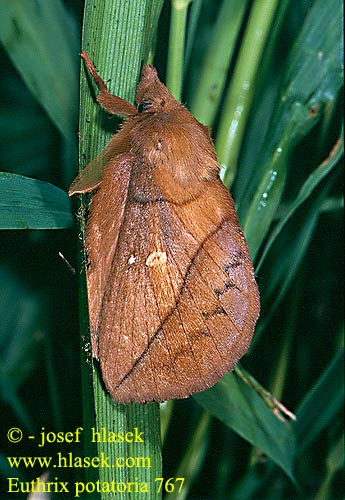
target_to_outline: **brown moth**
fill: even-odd
[[[98,102],[108,113],[127,115],[119,132],[113,136],[106,148],[78,175],[71,186],[69,194],[89,192],[97,188],[91,202],[86,234],[86,246],[89,263],[87,277],[93,355],[99,359],[104,382],[111,396],[119,402],[146,402],[185,397],[214,385],[248,349],[259,312],[259,295],[247,246],[237,218],[232,198],[219,179],[219,166],[208,128],[199,123],[183,105],[175,100],[158,78],[156,70],[150,65],[144,66],[136,97],[138,109],[128,102],[110,93],[87,54],[82,52],[82,56],[99,90]]]

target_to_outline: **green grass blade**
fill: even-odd
[[[285,225],[297,210],[311,195],[320,183],[335,167],[337,165],[343,154],[343,140],[341,138],[328,158],[323,162],[311,173],[303,184],[296,198],[290,205],[285,216],[282,218],[271,233],[259,262],[256,268],[256,272],[258,272],[269,250],[277,237]]]
[[[336,197],[329,197],[325,199],[321,207],[321,211],[327,213],[338,211],[343,211],[344,209],[344,197],[342,196],[338,196]]]
[[[136,0],[129,2],[123,0],[116,2],[100,0],[88,0],[85,4],[82,48],[87,51],[94,61],[101,76],[108,82],[110,91],[133,102],[141,66],[147,61],[162,4],[161,0],[150,1]],[[140,467],[104,468],[99,470],[99,479],[107,483],[113,481],[126,483],[130,482],[139,483],[139,490],[134,494],[137,499],[147,499],[148,495],[154,500],[161,498],[161,493],[157,492],[155,478],[162,476],[161,465],[159,410],[158,404],[138,405],[121,405],[112,400],[105,390],[98,371],[94,365],[93,370],[94,398],[96,421],[94,425],[89,410],[85,415],[85,427],[89,428],[96,424],[98,430],[105,428],[110,431],[132,432],[135,427],[144,434],[144,443],[97,443],[98,453],[112,458],[121,457],[135,458],[145,457],[149,460],[150,466]],[[80,126],[81,137],[80,150],[81,167],[85,165],[84,155],[93,158],[105,145],[114,130],[104,130],[105,115],[94,100],[84,66],[81,67],[81,93]],[[87,305],[84,299],[84,307],[81,313],[82,335],[85,335]],[[120,490],[117,494],[118,499],[128,499],[128,492]],[[109,493],[105,491],[97,496],[109,500]],[[85,297],[84,281],[80,296]],[[86,399],[83,403],[87,406],[93,402]],[[140,492],[140,488],[146,489],[150,492]],[[85,386],[90,381],[86,377]],[[87,388],[83,393],[88,396]]]
[[[287,153],[282,154],[282,150],[277,150],[274,155],[272,161],[264,175],[259,185],[245,219],[242,223],[242,227],[247,240],[250,253],[252,260],[254,260],[262,242],[271,224],[273,218],[282,196],[285,187],[286,175]]]
[[[312,443],[327,426],[332,420],[337,412],[342,408],[344,399],[344,386],[340,382],[344,380],[344,351],[340,350],[334,356],[317,381],[305,396],[298,408],[296,413],[297,419],[295,426],[296,436],[299,444],[297,452],[302,453],[304,449]]]
[[[257,327],[254,342],[256,342],[279,306],[293,282],[295,278],[312,239],[319,219],[321,205],[333,183],[333,179],[330,179],[306,208],[299,224],[295,224],[287,227],[277,240],[276,245],[271,248],[272,255],[271,258],[273,262],[279,262],[279,265],[274,268],[268,263],[268,276],[266,277],[267,283],[265,290],[265,295],[262,299],[262,306],[266,313],[265,317],[261,319]]]
[[[160,406],[161,428],[161,435],[162,443],[164,444],[167,433],[170,425],[171,419],[173,413],[174,405],[175,404],[174,400],[168,400],[161,404]]]
[[[183,477],[185,479],[180,492],[178,488],[176,488],[169,495],[169,500],[184,500],[188,499],[190,489],[201,470],[206,454],[208,446],[209,427],[211,418],[209,413],[203,412],[200,417],[197,425],[194,431],[189,444],[185,452],[176,472],[176,477],[179,478]]]
[[[198,79],[198,84],[192,96],[191,102],[189,107],[194,116],[202,123],[209,126],[213,125],[225,84],[227,75],[241,26],[248,2],[241,0],[224,0],[220,9],[210,42],[208,45],[201,72]]]
[[[168,62],[167,65],[167,76],[166,80],[167,86],[172,94],[177,100],[181,99],[184,65],[185,41],[185,37],[187,18],[187,11],[191,0],[171,0],[171,16],[169,36]]]
[[[192,51],[195,38],[197,32],[198,24],[202,7],[203,0],[192,0],[188,22],[188,31],[186,35],[187,36],[184,63],[184,74],[186,71],[186,69],[190,63],[192,55]]]
[[[6,310],[6,320],[0,321],[0,395],[1,401],[6,402],[7,410],[17,416],[20,425],[30,432],[34,432],[35,425],[32,417],[20,395],[20,389],[31,374],[32,369],[37,366],[39,360],[39,354],[41,343],[35,334],[37,330],[37,324],[42,324],[40,299],[37,294],[33,296],[23,284],[15,271],[1,265],[0,270],[0,309],[3,318]]]
[[[16,174],[6,173],[1,172],[0,175],[0,229],[63,229],[72,227],[73,223],[73,218],[70,201],[66,193],[58,187],[48,183]]]
[[[253,445],[261,450],[266,454],[287,474],[290,479],[294,480],[293,466],[295,453],[295,441],[293,432],[271,412],[259,395],[250,388],[232,372],[224,377],[213,387],[199,394],[195,394],[193,398],[206,410],[212,415],[216,417]]]
[[[253,4],[234,74],[225,102],[216,139],[216,147],[219,162],[225,170],[223,180],[224,184],[229,188],[231,186],[236,173],[238,157],[249,112],[253,97],[255,80],[265,45],[279,1],[275,0],[256,0]]]
[[[78,96],[77,91],[77,69],[76,64],[78,49],[78,41],[77,28],[72,18],[65,9],[63,3],[59,0],[47,0],[40,2],[29,0],[22,2],[10,0],[2,0],[0,7],[0,39],[8,54],[27,86],[45,110],[64,138],[69,142],[74,139]]]
[[[324,479],[314,500],[327,500],[332,497],[333,493],[332,482],[334,475],[339,471],[343,469],[345,462],[344,446],[345,444],[344,435],[344,431],[336,443],[331,449],[328,455],[326,463],[327,469]]]
[[[258,167],[259,172],[247,190],[247,195],[238,208],[253,259],[255,257],[273,219],[285,186],[285,182],[287,162],[293,149],[320,119],[326,106],[336,98],[342,83],[341,3],[336,0],[326,4],[320,0],[316,0],[311,9],[289,58],[285,81],[276,113],[269,128],[262,165]],[[261,181],[257,181],[261,174]]]

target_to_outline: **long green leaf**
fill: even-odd
[[[335,355],[317,381],[306,395],[298,408],[296,413],[297,419],[295,426],[296,436],[299,444],[298,448],[299,454],[322,432],[333,418],[336,413],[341,409],[344,401],[344,385],[341,383],[344,379],[344,351],[342,350]]]
[[[216,139],[216,148],[219,161],[224,169],[223,182],[229,189],[235,176],[238,157],[248,116],[254,93],[255,82],[266,41],[271,29],[279,2],[275,0],[254,0],[250,13],[234,74],[227,94],[222,112]]]
[[[134,0],[130,2],[123,0],[115,2],[108,0],[87,0],[85,4],[82,47],[94,61],[100,74],[109,85],[109,90],[117,95],[133,101],[136,86],[142,64],[147,61],[163,0]],[[96,427],[100,432],[103,428],[116,432],[133,432],[136,426],[142,434],[144,443],[113,443],[97,442],[98,454],[112,457],[112,463],[118,457],[127,457],[133,460],[146,457],[145,467],[99,468],[99,479],[105,483],[126,483],[130,482],[139,483],[139,491],[135,491],[135,499],[160,499],[162,493],[157,491],[156,477],[162,477],[159,407],[156,403],[145,405],[125,405],[115,402],[105,390],[97,367],[93,365],[93,378]],[[80,150],[80,167],[86,166],[84,156],[94,158],[107,142],[115,127],[114,121],[112,130],[105,130],[106,116],[95,101],[84,65],[81,66],[81,95],[79,128],[81,133]],[[85,255],[83,250],[81,254],[82,268],[80,297],[82,302],[81,315],[82,337],[87,334],[87,307],[84,278],[85,272]],[[94,402],[88,396],[89,376],[84,370],[84,404],[87,408],[84,414],[85,428],[93,427],[94,423],[88,407]],[[129,495],[128,491],[117,491],[116,498],[126,500]],[[104,491],[97,497],[108,500],[110,494]],[[82,219],[81,230],[85,227]]]
[[[0,39],[8,54],[27,86],[46,111],[53,122],[68,142],[74,135],[74,128],[76,123],[77,83],[76,59],[78,47],[77,29],[71,16],[67,13],[61,0],[45,0],[41,2],[30,0],[23,2],[16,0],[2,0],[0,7]]]
[[[333,488],[332,481],[334,476],[338,471],[343,470],[345,459],[344,449],[345,445],[345,437],[343,432],[336,443],[330,450],[327,457],[326,464],[327,470],[320,488],[316,496],[315,495],[315,500],[327,500],[332,497],[333,493]]]
[[[67,195],[64,191],[53,185],[48,183],[16,174],[6,173],[1,172],[0,175],[0,229],[63,229],[71,227],[73,223],[73,218],[70,201]]]
[[[216,417],[245,439],[268,455],[293,481],[294,479],[293,467],[295,452],[295,443],[294,434],[290,428],[278,419],[268,408],[260,397],[240,379],[230,372],[213,387],[192,397],[212,415]]]
[[[289,58],[288,67],[280,98],[280,102],[268,132],[263,155],[263,163],[257,167],[261,174],[261,179],[258,184],[258,173],[247,191],[247,196],[240,202],[239,213],[253,259],[266,235],[280,201],[285,185],[287,162],[294,147],[311,129],[321,117],[325,106],[335,99],[342,84],[342,6],[338,0],[331,0],[327,4],[321,0],[315,0]],[[248,209],[248,198],[252,200]]]
[[[238,0],[223,0],[211,38],[207,48],[198,82],[190,104],[190,109],[197,119],[206,125],[212,126],[214,121],[224,88],[228,71],[235,48],[239,31],[241,27],[247,6],[248,1]]]
[[[186,28],[188,6],[192,0],[171,0],[171,19],[169,33],[169,44],[167,70],[167,86],[172,94],[176,99],[180,100],[181,96],[184,67],[185,36]]]
[[[265,290],[265,295],[262,299],[262,305],[264,310],[266,310],[266,315],[261,320],[258,325],[254,342],[256,342],[272,317],[291,286],[294,280],[313,237],[320,213],[320,208],[332,184],[332,178],[322,188],[316,197],[312,201],[305,211],[304,216],[300,223],[291,227],[287,226],[286,230],[282,232],[276,242],[276,246],[272,246],[272,262],[279,262],[279,266],[275,268],[269,267],[269,273]],[[293,240],[294,245],[288,244]]]
[[[27,287],[23,285],[14,271],[2,265],[0,269],[0,310],[3,318],[6,312],[6,320],[0,322],[0,400],[5,401],[20,423],[27,430],[34,433],[34,425],[31,415],[21,397],[19,389],[30,376],[33,369],[39,363],[40,342],[36,334],[38,324],[42,324],[41,317],[42,310],[39,297],[30,293]]]
[[[169,494],[169,500],[184,500],[188,498],[189,492],[192,485],[202,468],[208,447],[209,435],[208,430],[211,418],[209,412],[203,412],[194,431],[191,441],[187,448],[176,472],[176,477],[181,477],[185,478],[181,492],[177,488]]]
[[[327,176],[338,163],[343,153],[343,142],[341,137],[338,142],[336,148],[332,153],[328,159],[323,162],[311,173],[303,184],[295,200],[290,205],[285,216],[279,222],[271,233],[259,262],[256,268],[256,272],[258,272],[260,267],[273,243],[285,225],[297,210],[310,196],[323,179]]]

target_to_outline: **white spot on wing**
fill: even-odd
[[[133,255],[132,254],[128,260],[128,264],[131,265],[135,263],[136,261],[136,257]]]
[[[146,262],[146,266],[151,267],[161,266],[165,264],[167,260],[167,257],[166,252],[162,251],[154,251],[147,257]]]

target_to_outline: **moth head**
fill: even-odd
[[[138,114],[145,113],[166,112],[181,106],[179,102],[175,100],[166,87],[161,82],[158,77],[156,69],[150,65],[145,65],[142,71],[141,80],[137,88],[136,101],[138,105]]]

